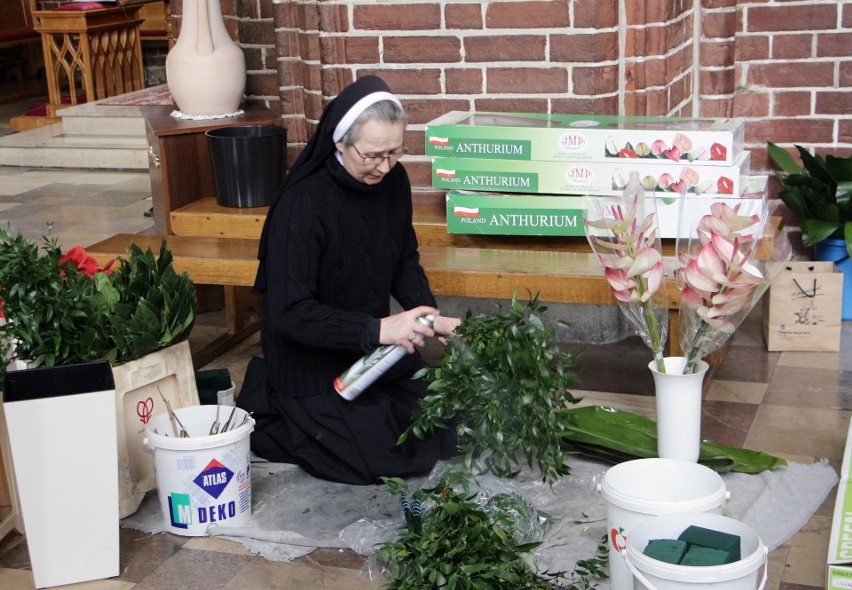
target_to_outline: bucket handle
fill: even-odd
[[[648,590],[657,590],[657,588],[633,565],[628,556],[627,552],[622,553],[625,564],[635,578]]]
[[[143,449],[149,453],[154,454],[155,449],[153,445],[151,445],[149,439],[145,436],[142,441],[142,443]]]
[[[658,590],[632,563],[629,558],[627,552],[623,552],[623,557],[626,565],[636,579],[648,590]],[[758,590],[764,590],[765,587],[768,580],[768,548],[764,546],[763,573],[762,579],[757,589]]]

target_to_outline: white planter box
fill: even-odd
[[[4,387],[4,409],[31,566],[36,588],[44,588],[119,576],[119,555],[118,480],[115,468],[116,460],[113,382],[109,362],[99,362],[9,372]]]

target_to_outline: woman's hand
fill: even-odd
[[[444,342],[443,336],[450,334],[461,321],[457,319],[440,316],[438,310],[430,306],[420,306],[415,308],[381,319],[379,340],[380,344],[396,344],[404,347],[408,354],[414,353],[416,347],[422,347],[427,337],[441,336],[440,340]],[[435,315],[434,329],[419,322],[418,318],[425,315]]]
[[[439,340],[442,344],[446,345],[446,341],[445,336],[448,336],[454,332],[456,328],[460,325],[461,321],[459,318],[449,317],[437,315],[433,324],[433,329]]]

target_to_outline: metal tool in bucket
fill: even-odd
[[[768,580],[768,549],[759,536],[751,527],[737,520],[717,514],[703,513],[677,513],[653,517],[638,524],[631,532],[625,557],[626,566],[639,583],[648,590],[695,590],[699,588],[709,590],[763,590]],[[687,528],[692,525],[739,536],[741,545],[742,557],[737,562],[713,566],[687,566],[660,561],[644,555],[644,547],[653,539],[676,538]],[[762,577],[758,585],[758,573],[762,565],[763,569]]]
[[[624,462],[609,468],[598,488],[607,504],[607,522],[609,557],[610,583],[612,590],[634,590],[633,576],[625,564],[624,555],[631,532],[639,523],[651,517],[664,514],[686,512],[721,512],[728,495],[724,482],[716,472],[700,464],[672,459],[650,458]]]
[[[180,408],[157,416],[148,422],[143,443],[145,448],[154,454],[158,494],[166,532],[184,536],[204,536],[211,525],[235,527],[244,526],[251,517],[250,435],[255,423],[250,414],[234,406],[203,405]]]

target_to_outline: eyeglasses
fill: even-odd
[[[386,160],[390,163],[394,163],[401,157],[407,153],[407,149],[405,145],[388,152],[382,153],[374,153],[362,154],[353,143],[352,147],[361,158],[364,165],[374,166],[378,166]]]

